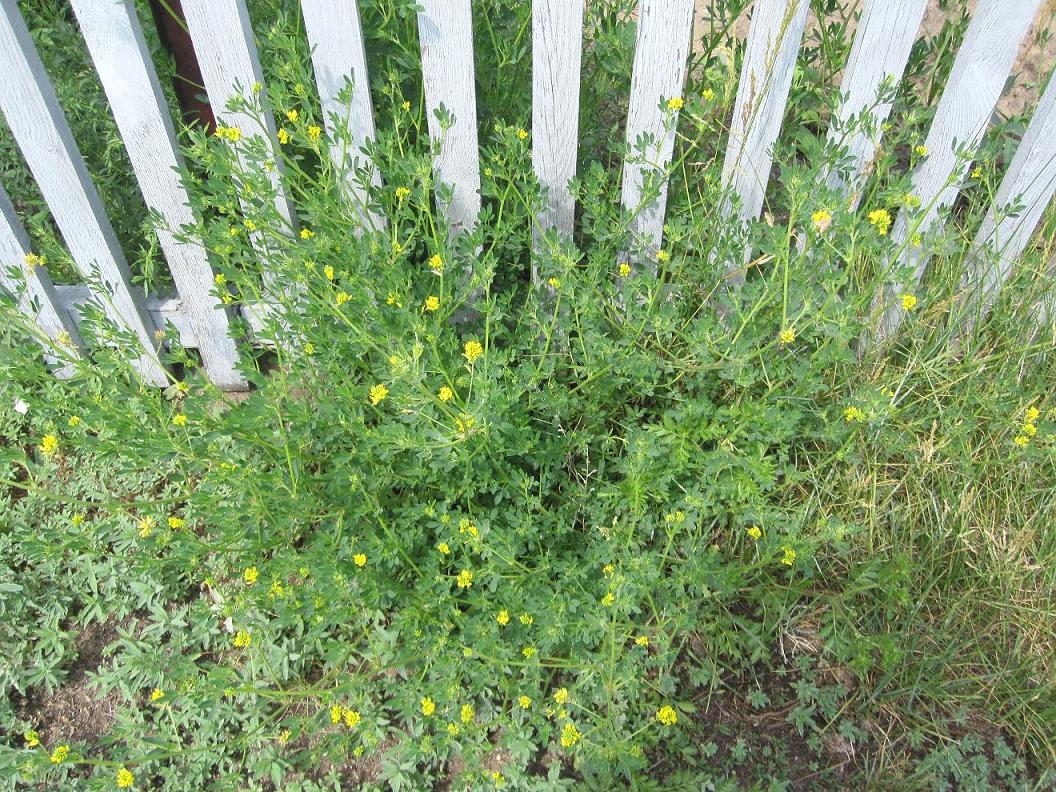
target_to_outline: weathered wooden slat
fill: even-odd
[[[647,181],[666,172],[672,156],[679,109],[668,109],[662,103],[681,97],[685,78],[693,21],[694,0],[642,0],[639,12],[626,133],[628,157],[624,164],[622,178],[622,205],[631,216],[632,243],[637,252],[641,252],[652,271],[656,271],[655,254],[662,245],[663,225],[667,204],[668,185],[665,177],[657,194],[647,188]],[[648,140],[643,157],[639,144]]]
[[[574,202],[568,186],[575,174],[577,155],[584,0],[534,0],[532,11],[533,37],[532,153],[533,168],[540,184],[546,192],[546,203],[536,219],[534,229],[535,239],[552,228],[562,237],[571,237],[573,226]]]
[[[19,296],[18,307],[25,314],[33,319],[52,344],[42,341],[47,361],[57,367],[54,372],[59,378],[69,378],[74,372],[74,367],[55,356],[52,346],[68,349],[71,356],[79,357],[81,346],[80,337],[75,326],[59,308],[54,287],[46,270],[42,266],[30,267],[25,257],[32,252],[30,241],[18,218],[8,195],[0,184],[0,290]],[[8,274],[13,267],[22,272],[22,278],[14,279]]]
[[[450,201],[440,209],[446,214],[450,230],[455,233],[472,230],[481,208],[478,138],[477,131],[471,6],[469,0],[419,0],[418,24],[426,105],[430,137],[440,148],[434,163],[435,182],[450,186],[452,193]],[[442,110],[451,124],[450,129],[444,129],[438,114]]]
[[[874,298],[873,311],[880,314],[874,340],[879,344],[896,332],[904,315],[899,295],[915,290],[928,261],[925,245],[905,244],[912,234],[926,235],[956,198],[971,161],[958,155],[959,150],[974,151],[981,141],[1003,89],[1021,41],[1035,16],[1041,0],[980,0],[957,55],[926,140],[927,155],[913,173],[913,194],[919,198],[923,208],[911,226],[906,213],[900,213],[890,234],[896,250],[902,250],[893,264],[898,268],[908,265],[914,269],[911,278],[903,283],[888,282]]]
[[[261,112],[261,122],[244,110],[228,110],[229,103],[240,97],[251,100],[253,86],[263,84],[263,73],[244,0],[183,0],[182,6],[213,110],[220,124],[239,128],[245,136],[260,135],[273,147],[277,146],[275,121],[270,111]],[[281,158],[276,155],[276,167],[269,172],[275,191],[275,211],[292,233],[296,227],[296,216],[283,186]],[[266,254],[264,243],[257,235],[253,241],[259,253]],[[259,167],[242,157],[242,164],[248,171]],[[239,146],[240,155],[245,150]]]
[[[175,133],[132,0],[72,0],[73,7],[123,140],[147,206],[158,212],[166,225],[157,229],[159,241],[199,342],[198,346],[208,378],[223,390],[241,390],[249,387],[238,369],[238,349],[230,333],[229,317],[221,302],[212,293],[213,273],[201,242],[179,242],[172,232],[195,223],[188,196],[177,174],[183,160],[177,148]]]
[[[144,298],[140,289],[132,287],[128,267],[94,184],[90,177],[15,0],[0,0],[0,107],[47,203],[77,266],[86,277],[97,277],[105,284],[108,293],[99,297],[108,317],[120,326],[133,332],[142,345],[136,365],[142,376],[154,385],[166,385],[167,378],[155,352],[154,329],[144,307]]]
[[[808,8],[808,0],[757,0],[754,6],[722,173],[723,186],[737,199],[736,218],[743,223],[757,218],[761,210],[773,160],[773,146],[779,134],[794,71],[795,61],[802,39]],[[742,267],[744,261],[733,260],[726,266],[732,274]],[[744,279],[740,274],[729,279],[734,282]]]
[[[969,328],[986,314],[1022,253],[1056,190],[1056,79],[1052,79],[1042,96],[1019,146],[1001,182],[992,207],[978,230],[972,254],[966,260],[962,285],[964,296],[961,310]],[[1022,207],[1014,217],[1008,213],[1013,205]]]
[[[829,140],[846,146],[850,160],[850,172],[845,177],[834,170],[828,174],[829,186],[852,193],[852,209],[859,201],[858,191],[881,138],[883,125],[892,110],[890,101],[878,102],[885,82],[895,86],[901,79],[927,5],[927,0],[865,0],[841,85],[842,101],[832,120],[828,135]],[[859,120],[867,110],[871,119],[869,124],[855,123],[853,129],[848,127],[852,119]]]
[[[367,228],[382,228],[385,220],[369,209],[367,193],[356,176],[356,168],[369,172],[371,184],[380,185],[380,175],[364,148],[375,139],[375,128],[364,47],[357,0],[345,0],[337,4],[326,0],[300,0],[312,55],[313,66],[328,136],[332,139],[331,155],[338,172],[344,174],[346,195]]]
[[[178,296],[149,296],[146,301],[146,308],[156,326],[165,327],[170,324],[176,329],[180,345],[190,349],[199,348],[199,338],[190,320],[187,307]],[[54,285],[55,304],[62,319],[75,332],[81,321],[80,310],[92,301],[92,293],[87,287],[76,285]],[[248,340],[254,347],[274,347],[273,343],[265,337],[265,324],[269,310],[268,304],[257,302],[247,302],[239,307],[240,316],[248,323]]]

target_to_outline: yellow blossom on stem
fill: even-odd
[[[785,565],[791,566],[794,564],[796,557],[796,551],[792,548],[788,546],[784,546],[782,549],[783,553],[781,563]]]
[[[666,105],[668,110],[673,111],[677,111],[681,109],[684,105],[684,100],[680,97],[673,97],[667,101]]]
[[[866,417],[864,412],[859,408],[855,406],[847,406],[843,412],[843,416],[846,423],[863,423]]]
[[[891,225],[892,219],[890,213],[885,209],[877,209],[868,213],[867,217],[869,222],[875,227],[881,236],[886,235]]]
[[[483,353],[483,347],[477,340],[465,342],[463,355],[471,366]]]
[[[578,729],[573,723],[569,722],[564,725],[561,737],[561,743],[564,748],[571,748],[581,739],[582,735]]]
[[[358,553],[353,556],[353,560],[354,564],[358,567],[364,567],[367,562],[367,558],[366,554],[362,553]]]
[[[286,112],[286,116],[290,122],[296,122],[299,116],[299,113],[297,109],[292,109]]]
[[[440,306],[440,298],[434,295],[429,295],[426,299],[424,305],[424,309],[430,312],[434,312],[438,310]]]
[[[778,335],[779,343],[783,345],[789,345],[796,339],[795,331],[791,328],[785,328],[780,331]]]
[[[438,394],[438,398],[443,402],[449,401],[453,398],[454,394],[453,390],[447,386],[442,386],[439,390]]]
[[[670,253],[663,249],[657,250],[656,257],[657,261],[662,263],[666,263],[670,261]]]
[[[626,278],[631,274],[631,268],[628,262],[621,262],[618,267],[618,271],[620,276]]]
[[[358,711],[349,709],[343,709],[343,720],[347,728],[354,728],[361,722],[361,715]]]
[[[528,139],[528,132],[522,128],[523,129],[518,129],[517,134],[518,139],[522,141]]]
[[[59,446],[59,442],[58,437],[54,434],[47,434],[42,437],[42,439],[38,449],[46,456],[52,456],[57,453]]]
[[[645,648],[649,646],[649,637],[645,635],[641,635],[635,638],[635,643],[637,646]]]
[[[171,421],[173,425],[177,426],[182,427],[187,425],[187,415],[180,413],[176,413],[178,414],[173,415]]]
[[[518,698],[518,702],[519,706],[523,709],[529,709],[531,705],[531,699],[526,695],[521,694]]]
[[[306,240],[310,239],[315,236],[315,232],[308,228],[302,228],[300,232],[300,237]]]
[[[438,275],[442,273],[444,268],[444,263],[442,258],[439,254],[433,254],[430,258],[428,262],[430,270],[434,273]]]
[[[762,534],[761,529],[757,526],[751,526],[745,530],[747,534],[752,540],[757,541],[761,538]]]
[[[442,542],[437,545],[437,550],[443,555],[449,555],[451,551],[449,546],[446,542]]]
[[[468,704],[463,704],[460,710],[460,718],[463,724],[470,724],[473,720],[475,715],[473,707]]]
[[[56,747],[50,755],[50,761],[54,764],[59,764],[65,761],[69,754],[69,746],[64,744]]]
[[[497,623],[501,626],[505,626],[509,624],[510,618],[509,611],[506,609],[501,609],[497,615],[496,618]]]
[[[410,193],[410,189],[405,186],[401,186],[395,189],[395,196],[397,200],[402,202]]]
[[[472,587],[474,576],[473,571],[466,569],[462,569],[457,576],[456,581],[458,588],[463,589],[467,589]]]
[[[435,713],[436,706],[433,700],[429,697],[425,697],[421,699],[421,708],[422,712],[426,717],[431,716]]]
[[[161,688],[156,688],[152,690],[149,698],[152,703],[155,703],[161,700],[165,697],[165,693]]]
[[[369,390],[369,399],[372,405],[376,406],[388,396],[389,391],[385,385],[380,383],[372,386]]]
[[[811,217],[814,228],[818,233],[822,233],[830,227],[832,220],[832,214],[827,210],[821,209],[814,212]]]
[[[290,133],[284,128],[280,128],[277,133],[280,143],[284,145],[289,143],[291,138]]]
[[[309,139],[316,143],[319,140],[321,135],[321,131],[320,126],[312,125],[307,128],[307,132]]]
[[[236,634],[233,640],[233,645],[237,648],[248,648],[252,642],[252,634],[247,630],[239,630]]]
[[[118,788],[129,788],[135,783],[134,774],[123,766],[118,769],[115,779],[115,783]]]
[[[677,723],[678,718],[677,713],[670,705],[664,705],[657,711],[655,716],[658,721],[665,726],[671,726]]]
[[[562,687],[554,693],[553,698],[556,703],[560,704],[564,704],[568,702],[569,698],[569,693],[567,688]]]
[[[243,579],[246,585],[252,586],[257,582],[259,575],[259,571],[254,565],[245,569],[243,575]]]
[[[903,310],[910,311],[917,305],[917,297],[911,293],[901,294],[900,300]]]
[[[155,518],[148,516],[139,520],[137,527],[138,527],[138,534],[140,538],[148,538],[152,533],[157,524]]]

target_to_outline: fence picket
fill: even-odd
[[[740,202],[735,216],[742,222],[754,220],[761,211],[772,164],[772,148],[780,131],[794,70],[796,56],[802,40],[808,7],[808,0],[758,0],[754,6],[722,173],[723,184]],[[746,250],[743,260],[728,262],[727,269],[733,283],[744,279],[739,271],[751,251]]]
[[[642,0],[639,12],[626,133],[628,157],[624,164],[622,178],[622,206],[630,214],[634,248],[642,253],[652,272],[656,271],[656,254],[662,245],[663,225],[667,203],[668,184],[666,174],[673,151],[679,109],[663,107],[662,102],[681,97],[685,78],[693,23],[694,0]],[[658,193],[654,195],[649,183],[658,174],[663,174]],[[646,141],[644,156],[638,145]]]
[[[437,185],[448,185],[452,191],[450,201],[440,207],[446,215],[451,232],[471,231],[481,208],[479,163],[471,8],[470,0],[419,0],[418,22],[424,87],[430,137],[440,148],[434,163],[434,174]],[[441,107],[453,122],[450,129],[444,129],[438,116]]]
[[[381,185],[380,174],[363,148],[375,139],[375,128],[364,47],[357,0],[335,3],[324,0],[301,0],[301,4],[327,133],[331,140],[331,157],[338,171],[345,174],[346,196],[355,208],[364,225],[373,229],[384,227],[384,219],[369,208],[369,196],[356,176],[356,169],[366,169],[373,186]]]
[[[245,136],[260,135],[274,148],[277,144],[275,120],[270,111],[262,113],[263,126],[252,115],[242,110],[228,110],[228,103],[240,96],[252,101],[252,87],[263,83],[263,73],[244,0],[183,0],[183,9],[208,94],[218,123],[239,128]],[[296,217],[283,185],[281,157],[276,156],[276,167],[270,170],[270,178],[275,190],[275,209],[280,219],[293,231],[296,227]],[[267,256],[266,243],[257,235],[253,235],[254,245],[265,261]],[[243,159],[241,146],[238,153],[245,169],[252,170],[257,166]],[[263,275],[271,285],[275,285],[266,268]]]
[[[915,272],[907,283],[887,283],[879,290],[873,301],[873,311],[880,313],[874,341],[879,344],[896,333],[904,314],[899,298],[900,293],[912,291],[917,286],[929,259],[923,248],[907,242],[913,234],[926,235],[937,223],[940,213],[953,203],[971,161],[958,156],[958,150],[974,151],[981,141],[1003,89],[1021,41],[1034,18],[1041,0],[980,0],[957,55],[926,140],[927,155],[913,174],[913,194],[920,199],[923,208],[911,225],[905,212],[900,212],[891,233],[893,248],[903,251],[897,256],[895,267],[912,266]]]
[[[859,190],[882,135],[882,127],[891,112],[891,102],[878,102],[885,81],[897,85],[904,71],[927,5],[927,0],[865,0],[841,85],[842,101],[830,125],[828,136],[830,142],[839,142],[846,146],[851,162],[847,177],[834,170],[828,173],[828,184],[845,194],[851,190],[851,209],[858,205]],[[868,111],[871,120],[869,124],[856,123],[853,129],[848,129],[848,122]]]
[[[534,0],[532,11],[533,38],[532,151],[533,167],[540,184],[546,190],[546,204],[536,218],[535,241],[548,230],[553,229],[562,237],[572,237],[574,202],[568,186],[575,175],[577,154],[584,0]]]
[[[965,296],[962,309],[969,327],[979,318],[985,315],[1027,244],[1056,190],[1056,79],[1051,79],[1038,105],[997,191],[993,205],[983,220],[975,239],[973,252],[967,260],[962,285]],[[1022,206],[1014,217],[1008,213],[1013,205]]]
[[[107,294],[97,295],[108,317],[120,326],[133,332],[143,346],[136,365],[142,376],[154,385],[166,385],[167,378],[155,352],[154,328],[145,309],[145,299],[140,290],[132,288],[128,267],[96,189],[89,176],[85,165],[15,0],[0,0],[0,107],[47,203],[77,266],[86,277],[98,276],[106,286]]]
[[[54,373],[60,378],[69,378],[74,372],[74,367],[56,357],[51,346],[67,348],[71,356],[79,356],[81,344],[77,330],[61,309],[50,276],[42,266],[29,267],[25,259],[31,251],[30,241],[18,218],[13,205],[4,188],[0,184],[0,289],[19,296],[18,307],[23,313],[32,318],[50,341],[50,345],[41,339],[47,361],[58,366]],[[23,274],[25,285],[10,277],[9,270],[16,266]]]
[[[238,348],[230,333],[229,317],[221,302],[211,293],[213,273],[201,241],[180,242],[171,231],[195,224],[189,198],[177,174],[182,161],[157,74],[149,54],[133,1],[72,0],[72,4],[130,159],[145,202],[163,218],[167,227],[157,229],[158,239],[198,340],[204,368],[211,382],[226,390],[244,390],[249,386],[238,370]]]

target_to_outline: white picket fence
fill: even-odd
[[[29,283],[21,307],[34,317],[44,336],[78,350],[78,306],[93,300],[144,344],[138,368],[148,381],[164,386],[170,379],[156,355],[156,330],[172,321],[184,346],[198,348],[208,377],[224,390],[244,389],[228,312],[212,293],[212,271],[203,247],[159,229],[159,240],[178,291],[177,299],[147,298],[130,284],[128,267],[15,0],[0,1],[0,106],[79,269],[106,284],[107,297],[82,286],[54,287],[44,269],[25,265],[29,241],[4,190],[0,186],[0,285],[16,293],[7,271],[17,265]],[[906,235],[930,232],[958,193],[970,165],[955,153],[981,143],[1018,49],[1042,0],[979,0],[925,143],[929,153],[913,173],[913,190],[928,211],[911,226],[901,214],[892,229],[894,245],[920,278],[928,262]],[[71,0],[146,202],[172,228],[185,228],[194,220],[176,170],[182,156],[132,0]],[[760,214],[807,16],[808,0],[755,0],[722,174],[738,219],[747,222]],[[439,141],[434,180],[452,187],[446,214],[454,233],[473,227],[481,206],[470,0],[420,0],[421,63],[431,137]],[[675,131],[663,102],[682,94],[691,39],[694,0],[641,0],[626,132],[628,147],[644,136],[653,142],[644,166],[638,156],[624,165],[622,199],[643,250],[656,250],[662,244],[666,189],[657,198],[642,192],[649,168],[664,168],[672,159]],[[572,232],[574,204],[567,184],[575,174],[584,0],[532,0],[533,61],[532,162],[540,183],[547,189],[547,204],[536,220],[536,238],[551,228],[564,236]],[[1001,184],[996,203],[980,227],[964,298],[970,305],[989,306],[1023,250],[1056,189],[1056,79],[1047,88]],[[846,144],[854,165],[850,178],[833,173],[829,181],[854,203],[891,106],[877,103],[886,82],[900,80],[925,11],[926,0],[864,0],[829,137],[839,136],[853,118],[873,107],[874,125],[857,125]],[[375,135],[363,40],[356,0],[301,0],[319,94],[327,124],[346,118],[356,165],[372,170],[375,184],[382,180],[361,149]],[[275,121],[224,111],[229,100],[264,79],[244,0],[184,0],[184,10],[209,97],[221,123],[275,141]],[[881,342],[897,331],[902,313],[894,294],[912,290],[913,283],[892,283],[876,298]],[[385,222],[367,211],[361,186],[349,179],[347,193],[368,228]],[[298,220],[276,169],[277,211],[294,229]],[[443,136],[434,112],[443,105],[457,121]],[[743,261],[728,264],[734,286]],[[1023,209],[1013,216],[1007,210],[1017,202]]]

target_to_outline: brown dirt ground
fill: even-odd
[[[1018,115],[1033,107],[1056,61],[1056,0],[1043,0],[1032,26],[1021,45],[1019,55],[1012,69],[1015,81],[999,103],[998,110],[1004,116]],[[976,0],[966,0],[951,3],[949,9],[940,8],[939,0],[930,0],[919,36],[933,36],[939,32],[945,22],[959,12],[965,2],[969,11],[974,11]],[[697,26],[708,24],[710,6],[714,0],[696,0],[696,22]],[[739,18],[735,27],[735,34],[738,39],[746,38],[749,27],[751,4]],[[812,13],[809,18],[806,36],[810,37],[812,28],[817,28],[817,19]],[[862,0],[847,0],[847,5],[860,9]]]

